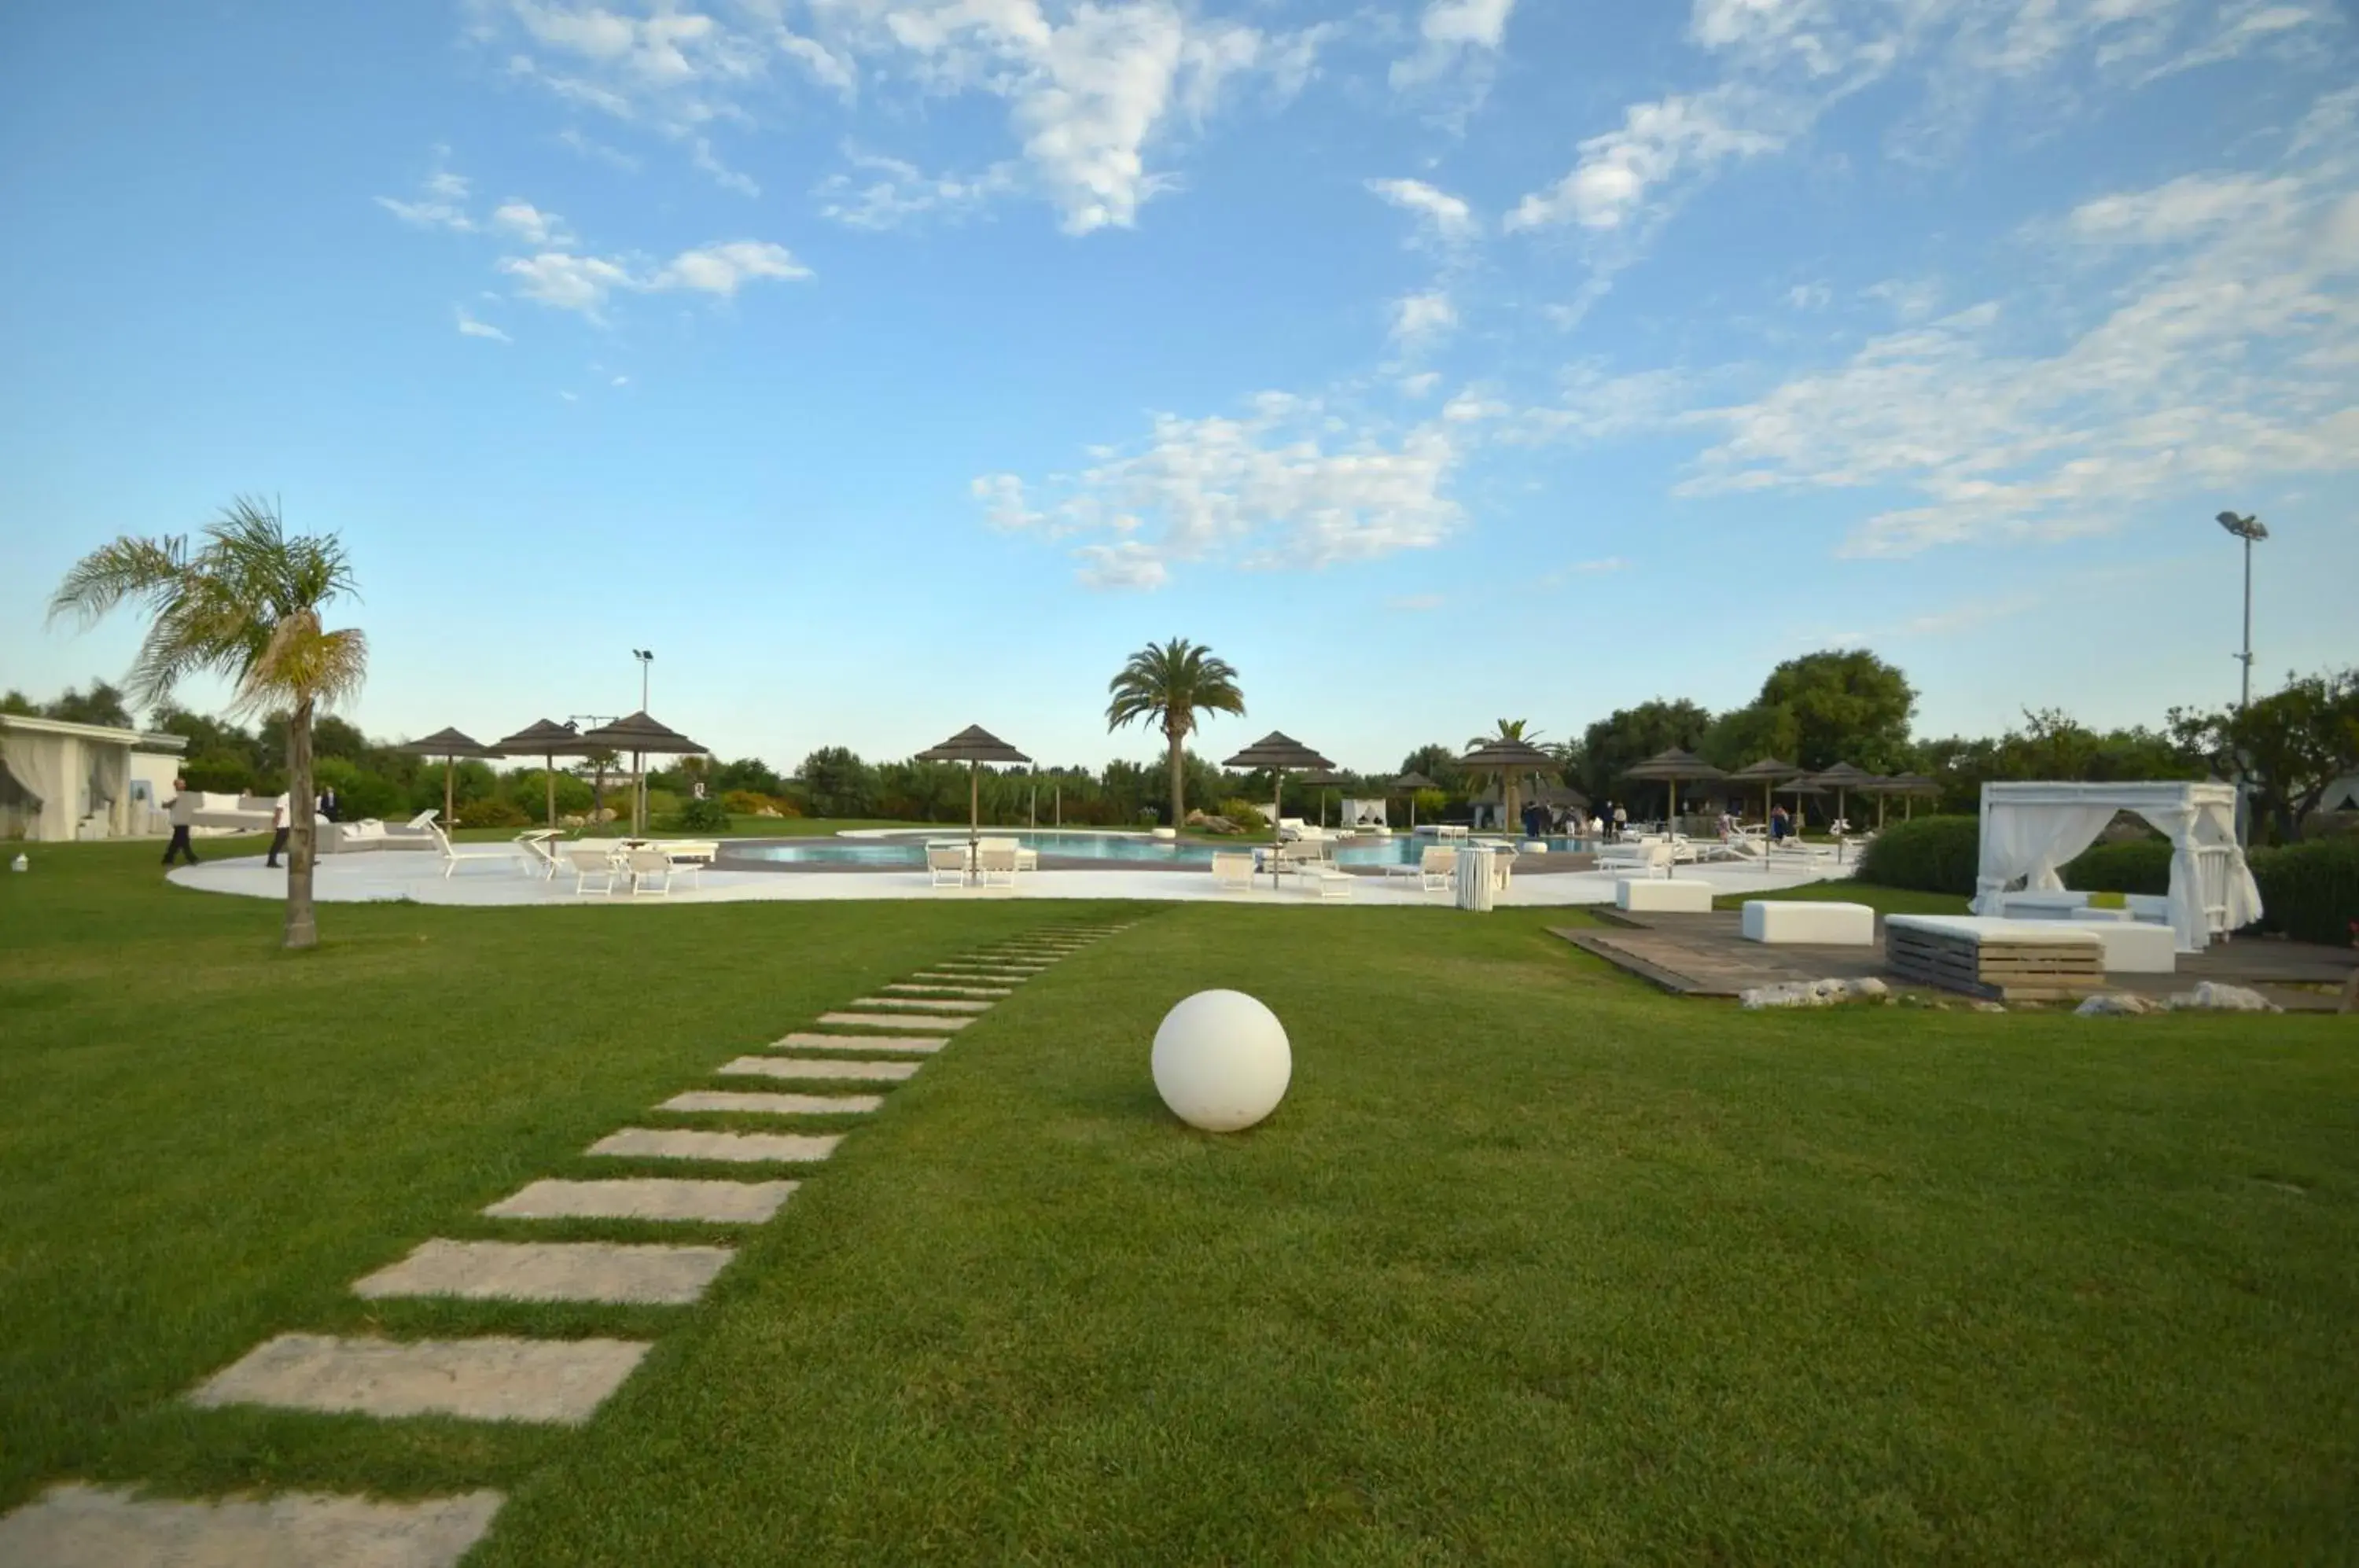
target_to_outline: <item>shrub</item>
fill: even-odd
[[[682,803],[681,797],[670,790],[650,788],[647,791],[647,819],[649,822],[670,818],[678,812]],[[627,788],[624,793],[624,804],[627,810],[628,793]]]
[[[1241,798],[1229,800],[1222,803],[1218,813],[1248,833],[1266,831],[1269,824],[1266,813],[1262,812],[1252,803]]]
[[[494,799],[471,800],[459,806],[456,811],[457,825],[462,828],[512,828],[528,825],[529,820],[520,808],[508,801]]]
[[[767,796],[750,789],[731,789],[722,796],[722,803],[728,813],[752,816],[777,810],[776,803]]]
[[[2065,886],[2071,889],[2161,896],[2169,892],[2172,851],[2168,840],[2153,837],[2096,845],[2062,867],[2060,874]]]
[[[2252,851],[2249,859],[2266,909],[2260,929],[2283,933],[2297,940],[2343,947],[2352,942],[2352,922],[2359,920],[2359,838],[2339,836]]]
[[[1854,876],[1858,880],[1891,887],[1970,897],[1974,893],[1979,853],[1979,822],[1975,816],[1936,816],[1913,819],[1887,826],[1866,845]]]
[[[728,809],[723,802],[706,798],[692,798],[683,802],[676,816],[671,819],[675,829],[697,832],[725,832],[731,826]]]

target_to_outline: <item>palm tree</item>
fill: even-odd
[[[234,681],[232,712],[241,714],[286,711],[291,820],[284,945],[292,950],[315,946],[312,729],[315,713],[356,692],[365,675],[366,638],[358,629],[324,630],[320,612],[339,595],[356,594],[356,584],[341,541],[332,535],[288,537],[275,506],[240,497],[206,528],[192,553],[187,536],[121,537],[85,556],[70,571],[49,603],[50,619],[71,614],[92,624],[128,599],[143,603],[151,621],[126,684],[143,708],[161,704],[180,679],[201,671],[225,675]]]
[[[1496,733],[1472,736],[1467,744],[1469,751],[1478,750],[1495,742],[1506,740],[1538,745],[1541,732],[1530,727],[1528,719],[1496,719]],[[1521,785],[1520,777],[1503,769],[1498,776],[1503,825],[1516,822]]]
[[[1171,825],[1175,830],[1184,822],[1184,757],[1186,738],[1195,730],[1199,711],[1243,714],[1245,710],[1234,669],[1206,648],[1176,637],[1165,645],[1150,645],[1134,653],[1111,683],[1107,719],[1110,731],[1144,717],[1159,724],[1167,739]]]

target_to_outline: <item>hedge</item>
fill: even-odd
[[[2149,895],[2168,895],[2172,851],[2169,841],[2154,837],[2096,845],[2062,867],[2060,873],[2065,887],[2075,889]]]
[[[1974,893],[1979,853],[1979,818],[1962,815],[1930,815],[1887,825],[1866,845],[1854,875],[1857,880],[1898,888],[1969,897]]]
[[[2297,940],[2343,947],[2354,942],[2353,923],[2359,920],[2359,836],[2344,835],[2252,851],[2248,859],[2266,909],[2260,929],[2283,933]]]

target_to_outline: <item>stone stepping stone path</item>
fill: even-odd
[[[592,1156],[692,1160],[750,1163],[821,1161],[830,1158],[842,1140],[841,1134],[745,1133],[633,1127],[621,1129],[594,1143],[586,1152]]]
[[[771,1043],[773,1049],[812,1049],[824,1051],[885,1052],[902,1054],[931,1054],[939,1051],[949,1042],[942,1038],[854,1034],[834,1035],[811,1032],[793,1032]]]
[[[504,1499],[495,1490],[407,1503],[297,1493],[270,1497],[194,1501],[134,1497],[128,1490],[70,1484],[50,1488],[38,1501],[0,1521],[0,1564],[63,1568],[127,1568],[137,1563],[185,1568],[445,1568],[457,1563],[487,1531]]]
[[[406,1259],[354,1282],[353,1293],[366,1299],[424,1297],[669,1305],[694,1302],[734,1257],[732,1248],[717,1247],[580,1243],[521,1243],[435,1239],[420,1244]]]
[[[403,1501],[302,1493],[197,1500],[137,1497],[125,1489],[64,1482],[0,1521],[0,1568],[107,1568],[152,1563],[179,1568],[451,1568],[484,1536],[505,1499],[497,1491]],[[583,1425],[653,1347],[643,1341],[595,1338],[555,1341],[494,1335],[437,1341],[292,1333],[275,1336],[199,1384],[186,1398],[201,1409],[252,1405],[315,1412]],[[840,1056],[738,1056],[714,1070],[717,1076],[801,1083],[891,1084],[915,1076],[928,1057],[1027,980],[1122,927],[1060,926],[999,940],[964,958],[946,959],[817,1018],[821,1029],[786,1034],[774,1046]],[[361,1299],[502,1300],[636,1305],[692,1305],[735,1257],[733,1247],[608,1242],[527,1242],[432,1238],[352,1286]],[[762,1225],[777,1217],[800,1181],[637,1177],[589,1180],[538,1179],[481,1211],[490,1219]],[[591,1145],[592,1157],[808,1165],[829,1160],[844,1135],[624,1127]],[[658,1111],[808,1117],[875,1114],[885,1105],[879,1094],[785,1093],[692,1089],[660,1102]]]
[[[988,1010],[991,1004],[982,1001],[952,997],[864,996],[855,998],[851,1005],[855,1007],[896,1009],[935,1012],[979,1014]]]
[[[800,1183],[791,1181],[748,1182],[716,1180],[646,1178],[589,1181],[539,1180],[481,1212],[488,1217],[527,1219],[603,1218],[732,1224],[761,1224],[770,1220]],[[715,1094],[709,1098],[733,1100],[798,1100],[808,1096]]]
[[[691,1091],[677,1094],[655,1108],[677,1112],[712,1112],[788,1116],[832,1116],[873,1113],[884,1105],[881,1095],[829,1095],[712,1091]]]
[[[384,1418],[438,1414],[480,1421],[582,1424],[636,1367],[650,1346],[647,1343],[599,1339],[549,1341],[501,1337],[413,1342],[286,1334],[268,1341],[202,1384],[189,1398],[199,1406],[256,1404],[330,1413],[357,1412]]]
[[[967,1018],[943,1018],[841,1011],[821,1013],[817,1020],[820,1024],[859,1028],[918,1029],[948,1033],[965,1029],[973,1019]]]
[[[720,1075],[755,1076],[798,1081],[834,1081],[901,1082],[915,1076],[922,1063],[912,1062],[839,1060],[819,1060],[786,1057],[740,1057],[716,1070]]]

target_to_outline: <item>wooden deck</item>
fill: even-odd
[[[1676,995],[1732,998],[1750,987],[1830,978],[1880,977],[1902,985],[1912,982],[1888,968],[1880,920],[1875,947],[1763,944],[1745,941],[1736,911],[1681,914],[1597,910],[1602,925],[1594,928],[1550,928],[1552,933]],[[2161,996],[2185,991],[2206,980],[2254,988],[2289,1011],[2335,1011],[2346,978],[2359,964],[2359,952],[2268,939],[2249,938],[2180,957],[2175,975],[2114,975],[2105,979],[2101,989]]]

